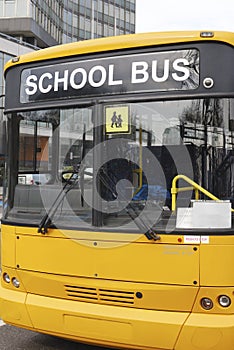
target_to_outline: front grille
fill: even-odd
[[[134,305],[135,292],[129,291],[124,291],[109,289],[89,288],[89,287],[69,285],[65,285],[65,290],[66,294],[69,299],[84,301],[94,302],[106,304],[123,304]]]
[[[134,304],[134,292],[118,291],[114,290],[100,289],[99,292],[99,300],[101,301],[108,302],[117,303]]]
[[[68,297],[75,299],[79,299],[98,300],[98,295],[96,289],[97,288],[90,288],[86,287],[69,285],[65,285],[65,290]]]

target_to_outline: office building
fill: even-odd
[[[136,0],[0,0],[0,32],[2,32],[43,48],[48,46],[100,37],[134,33],[135,31],[135,4]]]
[[[3,107],[4,105],[4,94],[5,90],[4,85],[4,74],[3,76],[4,67],[5,63],[14,57],[17,56],[30,52],[36,49],[38,49],[27,43],[23,43],[17,39],[13,37],[11,37],[2,33],[0,33],[0,111],[1,111],[0,115],[0,119],[1,121]]]

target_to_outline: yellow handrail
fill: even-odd
[[[211,199],[216,201],[221,200],[208,191],[192,180],[188,177],[184,175],[178,175],[173,178],[171,190],[172,198],[172,211],[175,211],[176,209],[176,197],[177,193],[184,191],[191,190],[195,190],[195,199],[198,200],[199,198],[199,191],[201,192]],[[182,179],[192,186],[193,187],[184,187],[178,188],[176,187],[177,181],[180,179]],[[232,212],[234,212],[234,209],[231,209]]]

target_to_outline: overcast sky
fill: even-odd
[[[225,30],[234,32],[234,0],[195,0],[191,1],[187,0],[136,0],[136,32],[160,31],[181,30]]]

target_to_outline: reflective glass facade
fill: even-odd
[[[20,36],[25,40],[33,44],[43,47],[54,45],[58,43],[65,43],[99,37],[135,33],[135,0],[0,0],[0,31],[9,34],[16,36]],[[24,19],[24,25],[21,24]]]

